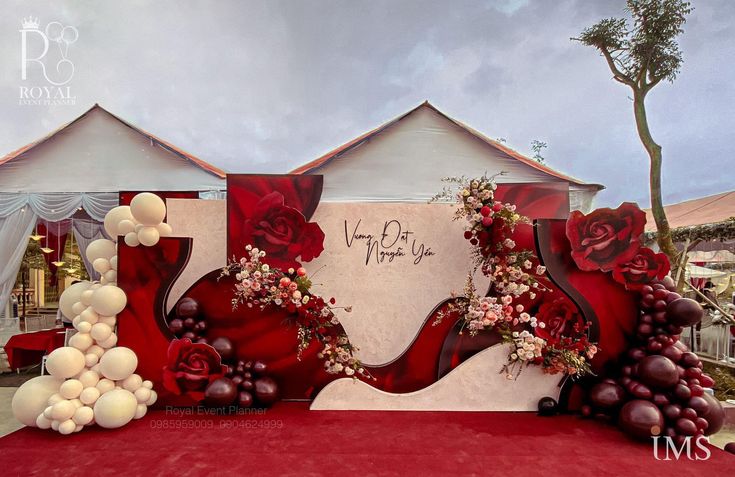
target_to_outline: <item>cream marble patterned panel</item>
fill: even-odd
[[[214,269],[220,268],[226,264],[226,243],[227,235],[226,200],[218,200],[167,199],[167,221],[173,230],[173,235],[179,237],[193,237],[192,253],[188,264],[173,286],[167,302],[167,310],[171,309],[184,292],[202,276]]]
[[[463,238],[463,222],[452,220],[455,208],[446,204],[396,203],[320,203],[312,219],[325,231],[324,251],[318,258],[304,266],[314,277],[315,291],[327,297],[335,297],[338,305],[352,305],[352,313],[337,313],[352,342],[360,348],[359,357],[364,363],[379,364],[389,362],[401,354],[410,344],[429,313],[453,291],[462,292],[468,272],[472,267],[469,242]],[[475,278],[479,290],[487,289],[489,281],[480,274]],[[391,262],[389,254],[379,263],[380,253],[397,253],[399,249],[405,255],[396,255]],[[367,235],[372,235],[372,248],[368,247]],[[418,260],[422,249],[425,255]]]
[[[392,394],[377,389],[363,382],[347,378],[339,379],[327,385],[316,397],[311,405],[311,410],[410,410],[433,411],[536,411],[538,400],[543,397],[548,396],[558,399],[561,376],[544,374],[539,366],[530,366],[525,368],[516,380],[509,380],[499,370],[507,358],[508,345],[495,345],[471,357],[437,382],[419,391],[403,394]]]

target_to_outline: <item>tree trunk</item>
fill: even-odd
[[[674,276],[678,265],[678,252],[672,240],[670,227],[666,216],[662,200],[661,183],[662,149],[653,139],[649,129],[645,107],[645,93],[634,89],[634,112],[638,134],[650,158],[650,171],[649,182],[652,213],[657,227],[657,240],[660,250],[668,256],[672,270]]]

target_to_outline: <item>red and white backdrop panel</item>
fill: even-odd
[[[325,386],[330,386],[315,404],[322,408],[361,408],[533,410],[542,396],[559,397],[561,378],[530,368],[510,383],[499,371],[507,359],[507,351],[491,333],[473,338],[457,335],[454,319],[434,325],[436,314],[448,305],[451,291],[461,291],[470,265],[470,249],[460,224],[451,220],[454,209],[446,204],[360,203],[320,202],[322,179],[318,176],[270,176],[236,175],[228,177],[228,202],[168,199],[168,221],[179,238],[162,238],[157,247],[130,248],[120,244],[118,283],[128,295],[128,305],[120,317],[120,344],[132,348],[138,354],[141,374],[162,389],[160,403],[189,405],[194,403],[184,397],[167,394],[161,385],[169,342],[174,338],[168,327],[173,305],[182,296],[197,299],[208,322],[208,337],[227,336],[234,344],[236,357],[243,360],[264,359],[282,388],[283,399],[314,399]],[[330,384],[339,377],[325,373],[316,345],[306,350],[300,361],[296,357],[296,329],[284,327],[281,311],[232,310],[233,285],[216,280],[228,257],[245,255],[245,244],[255,244],[270,253],[264,259],[282,267],[294,258],[262,242],[245,223],[256,214],[261,200],[275,191],[283,196],[286,205],[300,211],[308,221],[318,223],[324,232],[324,251],[314,261],[303,263],[324,295],[336,297],[340,305],[352,305],[352,312],[339,315],[350,340],[361,349],[359,355],[376,380],[354,386],[351,378]],[[545,227],[524,226],[517,229],[513,239],[549,261],[561,293],[571,298],[584,318],[593,323],[592,330],[605,353],[600,353],[600,361],[616,355],[624,340],[624,331],[633,325],[623,322],[631,303],[605,273],[580,272],[563,256],[569,253],[563,223],[568,214],[568,189],[554,184],[503,184],[498,187],[497,199],[517,204],[518,212],[544,223]],[[600,300],[590,304],[581,297],[586,282],[597,288]]]

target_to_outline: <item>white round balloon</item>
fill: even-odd
[[[138,239],[138,236],[136,232],[131,232],[127,234],[126,234],[124,238],[126,245],[133,247],[140,245],[140,243]]]
[[[134,394],[136,398],[139,403],[145,403],[150,399],[151,395],[151,390],[147,388],[143,387],[141,387],[135,391]]]
[[[83,389],[80,395],[80,399],[83,404],[88,405],[92,405],[100,397],[101,393],[99,389],[95,387],[88,387]]]
[[[173,232],[172,228],[168,223],[162,222],[155,227],[158,231],[160,236],[163,237],[171,236]]]
[[[91,299],[94,291],[91,287],[80,294],[80,303],[84,304],[85,306],[85,310],[91,303]]]
[[[121,382],[123,388],[129,391],[134,392],[142,386],[142,378],[137,374],[133,374]]]
[[[41,429],[50,429],[52,421],[43,414],[41,414],[37,417],[36,422],[36,427],[40,428]]]
[[[72,418],[77,425],[83,426],[91,422],[94,417],[94,412],[92,408],[87,406],[79,407],[75,412],[74,416]]]
[[[79,302],[81,298],[81,294],[91,286],[91,282],[87,281],[81,281],[81,282],[71,285],[65,289],[59,299],[59,307],[61,311],[67,318],[71,319],[77,315],[73,309],[75,303]]]
[[[110,263],[112,269],[117,271],[118,265],[118,260],[117,255],[113,257],[109,260],[109,264]]]
[[[136,224],[131,220],[125,220],[121,221],[118,225],[118,235],[123,235],[123,236],[131,232],[135,231]]]
[[[79,397],[84,387],[81,381],[77,379],[70,379],[63,382],[60,387],[59,392],[65,399],[74,399]]]
[[[113,270],[108,270],[105,274],[104,272],[104,277],[108,283],[115,283],[117,280],[117,271]]]
[[[86,305],[80,301],[79,301],[75,303],[74,304],[71,309],[74,314],[74,316],[76,316],[80,314],[86,309],[87,305]]]
[[[111,391],[115,389],[115,384],[112,380],[105,378],[102,379],[100,379],[96,386],[96,388],[101,392],[99,393],[104,394]]]
[[[111,328],[115,326],[116,322],[116,316],[100,316],[99,319],[98,323],[103,323],[107,325]]]
[[[59,424],[58,431],[60,434],[64,435],[68,435],[74,432],[76,428],[76,423],[71,419],[67,419]]]
[[[92,264],[94,270],[101,274],[105,273],[111,269],[111,265],[109,260],[105,258],[97,258]]]
[[[84,369],[85,365],[84,355],[79,349],[69,346],[65,346],[52,351],[48,356],[46,362],[46,369],[50,375],[59,378],[69,378],[78,374]]]
[[[18,421],[27,426],[33,427],[37,426],[37,418],[48,406],[48,399],[53,395],[57,393],[63,381],[55,377],[46,375],[32,378],[24,383],[18,388],[13,396],[11,403],[11,407],[13,414]]]
[[[88,333],[78,332],[72,336],[69,340],[69,346],[75,348],[84,353],[87,349],[93,345],[94,343],[92,336]]]
[[[98,239],[91,242],[87,247],[86,252],[85,251],[88,260],[93,263],[99,258],[103,258],[109,261],[113,256],[117,255],[115,242],[108,239]]]
[[[157,394],[155,390],[151,390],[151,395],[149,399],[145,404],[148,406],[151,406],[156,402],[157,398]]]
[[[99,315],[108,316],[116,315],[124,309],[127,301],[124,291],[116,286],[111,285],[107,285],[95,290],[92,299],[92,306]]]
[[[134,416],[134,419],[139,419],[143,417],[144,417],[147,412],[147,406],[144,404],[138,404],[136,408],[136,412]]]
[[[113,332],[106,340],[98,342],[98,345],[103,348],[108,349],[114,347],[117,343],[117,339],[118,341],[117,335]]]
[[[63,421],[71,418],[74,414],[77,408],[70,400],[63,400],[53,405],[51,414],[53,419],[59,421]]]
[[[122,389],[115,389],[106,393],[99,397],[94,406],[94,418],[97,424],[104,428],[117,428],[123,426],[132,420],[136,413],[138,404],[132,392]]]
[[[112,328],[104,323],[98,322],[92,326],[91,333],[91,337],[98,342],[103,341],[109,338],[112,333]]]
[[[99,318],[98,314],[93,307],[89,306],[80,314],[80,320],[93,324],[97,322]]]
[[[116,347],[108,350],[100,359],[100,370],[103,376],[112,380],[123,380],[131,376],[134,372],[138,363],[137,357],[131,349],[124,347]]]
[[[76,329],[81,333],[88,333],[90,332],[92,328],[92,324],[88,322],[84,321],[79,321],[75,326]]]
[[[148,192],[138,193],[131,201],[130,208],[131,212],[136,221],[147,226],[156,226],[164,220],[166,213],[166,206],[163,200],[155,194]]]
[[[105,217],[104,222],[104,227],[108,235],[116,241],[119,234],[120,235],[118,228],[121,221],[126,220],[134,221],[129,205],[116,207],[110,210]]]
[[[84,388],[93,387],[97,384],[100,378],[98,373],[88,369],[81,373],[77,379],[81,382]],[[96,355],[92,354],[96,359]]]
[[[159,242],[160,236],[158,230],[154,227],[148,226],[144,226],[138,233],[137,235],[139,243],[145,246],[153,246]]]

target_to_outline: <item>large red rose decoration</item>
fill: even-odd
[[[584,322],[575,305],[567,299],[560,297],[550,301],[545,302],[540,306],[536,316],[538,325],[535,329],[535,334],[539,337],[546,340],[550,344],[558,343],[563,336],[569,336],[574,330],[575,325],[583,326]]]
[[[251,237],[251,245],[265,251],[266,255],[265,260],[269,265],[283,269],[299,267],[298,256],[303,261],[308,262],[320,255],[323,250],[324,233],[317,223],[307,222],[304,216],[299,210],[285,205],[284,197],[280,192],[274,191],[264,196],[256,205],[251,216],[244,224],[243,237]]]
[[[643,232],[646,221],[645,214],[635,203],[622,203],[616,210],[607,208],[597,209],[587,215],[575,210],[570,214],[567,224],[566,232],[572,247],[572,257],[577,265],[581,270],[590,271],[598,270],[609,271],[613,269],[616,264],[626,262],[632,259],[640,247],[640,237]]]
[[[204,391],[208,384],[224,375],[226,367],[222,365],[220,356],[212,346],[200,343],[193,343],[188,339],[176,339],[170,342],[167,354],[167,364],[163,370],[163,387],[176,395],[186,394],[196,401],[201,401],[204,397]]]
[[[649,248],[644,247],[639,249],[630,261],[616,265],[613,271],[613,278],[618,282],[625,285],[626,289],[631,290],[640,290],[645,284],[649,283],[655,279],[662,279],[667,275],[670,269],[670,264],[667,256],[662,253],[656,253]]]

